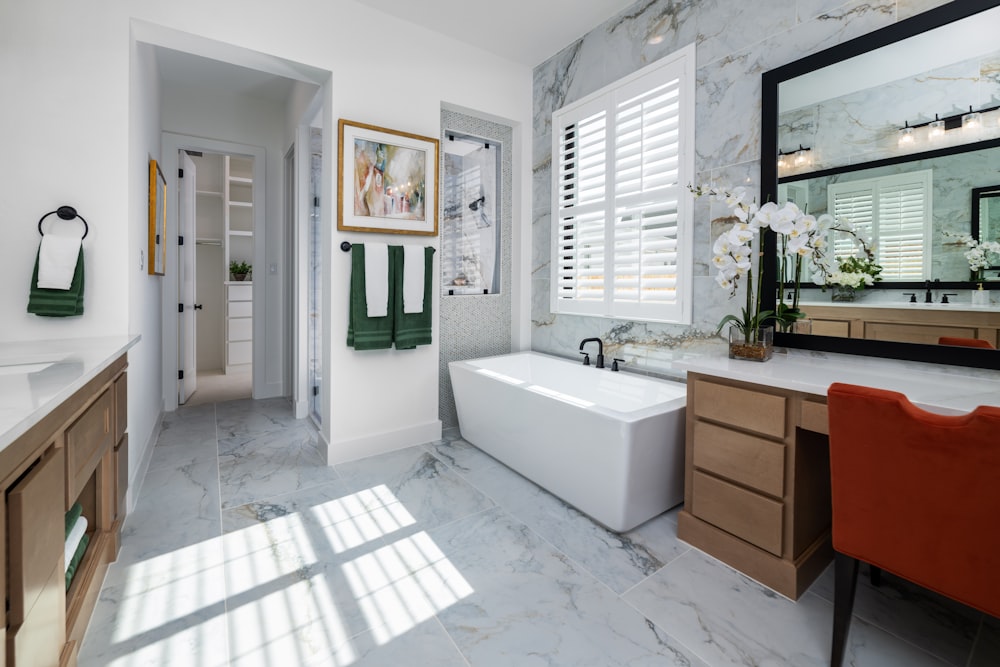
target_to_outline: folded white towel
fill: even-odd
[[[68,571],[70,563],[78,547],[86,532],[88,524],[87,518],[81,515],[74,524],[69,535],[66,539],[64,554],[65,558],[64,563],[65,570]]]
[[[388,274],[388,246],[384,243],[365,243],[365,272],[366,304],[368,317],[385,317],[388,313],[388,297],[389,293]]]
[[[424,247],[412,245],[404,245],[403,286],[403,313],[422,313],[424,309],[425,263],[425,251]]]
[[[69,290],[72,284],[81,245],[81,237],[61,236],[53,232],[48,232],[42,238],[39,255],[38,288]]]

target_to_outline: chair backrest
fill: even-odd
[[[944,336],[939,337],[938,344],[945,345],[959,346],[979,348],[990,349],[995,349],[991,343],[985,340],[972,338],[965,338],[957,337]]]
[[[1000,408],[982,406],[965,415],[945,416],[919,409],[900,393],[835,382],[828,390],[828,397],[834,549],[874,565],[995,616],[1000,616]]]

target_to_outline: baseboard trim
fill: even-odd
[[[400,429],[371,435],[360,438],[333,440],[327,443],[328,464],[333,465],[393,451],[420,444],[441,440],[442,426],[440,419]]]

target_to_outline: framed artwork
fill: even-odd
[[[438,179],[439,143],[436,139],[339,119],[338,176],[338,230],[425,235],[436,235],[438,231]]]
[[[149,186],[148,231],[149,235],[148,244],[148,275],[164,275],[166,259],[166,239],[165,228],[166,224],[167,184],[163,173],[155,159],[150,159],[149,164]]]

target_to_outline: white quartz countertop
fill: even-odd
[[[0,343],[0,450],[4,449],[107,367],[116,359],[139,341],[139,336],[133,335]]]
[[[907,396],[913,403],[925,409],[944,414],[966,413],[981,405],[1000,406],[1000,371],[995,371],[868,357],[776,348],[772,358],[764,363],[741,360],[732,360],[722,356],[708,356],[675,361],[673,366],[677,369],[811,394],[825,396],[830,383],[838,382],[868,386],[900,392]]]

